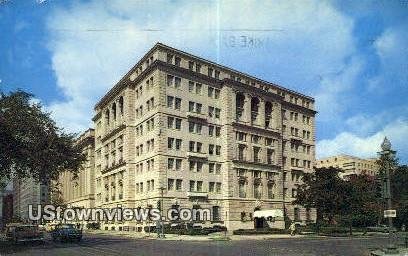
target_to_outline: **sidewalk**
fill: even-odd
[[[291,236],[288,234],[281,234],[259,235],[226,235],[221,232],[200,236],[199,235],[193,236],[185,235],[169,234],[165,234],[165,240],[184,241],[223,241],[230,240],[234,241],[249,240],[263,240],[284,238],[291,239],[310,237],[309,235],[301,235]],[[150,235],[147,233],[132,232],[120,231],[115,231],[93,230],[86,230],[85,233],[94,234],[115,236],[132,238],[137,239],[158,239],[156,233],[150,233]]]

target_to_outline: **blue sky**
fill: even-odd
[[[72,132],[79,132],[91,125],[94,104],[150,48],[158,41],[234,68],[261,78],[315,97],[317,109],[317,151],[319,157],[343,153],[366,157],[374,157],[383,138],[387,134],[398,153],[401,162],[408,163],[408,100],[408,1],[401,0],[389,1],[200,1],[60,1],[46,0],[6,1],[2,0],[0,6],[0,89],[7,91],[19,88],[32,92],[57,121],[59,125]]]

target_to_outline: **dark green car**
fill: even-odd
[[[51,236],[53,240],[54,241],[58,241],[62,242],[67,241],[81,241],[82,237],[82,229],[78,229],[74,224],[58,224],[58,226],[57,224],[52,232],[51,230]]]

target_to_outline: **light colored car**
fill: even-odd
[[[43,241],[44,239],[44,233],[39,229],[38,225],[22,224],[15,224],[11,225],[6,226],[6,236],[8,240],[14,242],[14,243],[30,241]]]

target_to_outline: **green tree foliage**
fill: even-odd
[[[408,166],[404,165],[405,166],[400,166],[395,169],[391,174],[391,189],[393,202],[393,206],[397,211],[397,217],[395,220],[395,224],[399,229],[403,225],[408,228]]]
[[[303,183],[298,186],[298,191],[296,199],[293,203],[304,206],[306,208],[315,208],[317,211],[317,221],[318,223],[324,219],[327,218],[329,222],[333,221],[335,216],[343,210],[345,203],[344,193],[345,185],[343,181],[339,177],[340,170],[332,167],[328,168],[316,168],[313,173],[305,173],[303,176]]]
[[[378,219],[378,217],[381,211],[381,195],[378,189],[378,182],[374,177],[362,174],[364,175],[353,175],[346,181],[344,183],[345,188],[343,193],[345,199],[345,203],[344,207],[340,213],[348,223],[351,226],[365,227],[375,225]]]
[[[342,180],[339,176],[340,169],[331,167],[329,168],[316,168],[315,172],[303,174],[303,184],[298,187],[298,193],[294,204],[298,204],[308,208],[315,208],[317,211],[317,220],[318,224],[324,220],[331,224],[340,222],[350,227],[355,226],[363,226],[374,225],[378,218],[380,210],[380,196],[378,193],[378,183],[375,178],[364,175],[351,176],[348,180]]]
[[[80,148],[75,145],[75,135],[66,133],[61,129],[57,127],[55,123],[51,118],[49,113],[44,112],[40,104],[33,103],[33,95],[21,91],[17,91],[8,94],[0,93],[0,176],[9,179],[13,177],[22,178],[31,177],[38,181],[48,184],[52,180],[57,179],[60,172],[65,171],[69,171],[76,175],[85,159]]]

